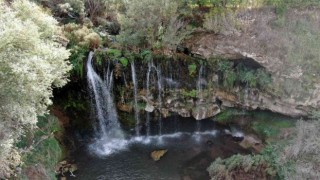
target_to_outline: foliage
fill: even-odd
[[[67,73],[72,67],[65,61],[69,55],[68,51],[58,43],[59,35],[59,30],[57,21],[50,16],[43,12],[41,8],[26,0],[16,0],[9,6],[1,0],[0,3],[0,79],[0,97],[1,101],[0,114],[0,138],[0,143],[1,147],[0,152],[0,178],[4,177],[4,173],[10,172],[8,166],[15,167],[19,161],[13,162],[13,159],[18,159],[18,155],[12,146],[14,142],[23,132],[25,127],[29,128],[35,125],[37,121],[37,115],[43,114],[47,112],[47,106],[51,104],[52,88],[63,86],[67,81]]]
[[[129,62],[127,58],[123,57],[119,59],[119,60],[123,67],[127,67]]]
[[[116,49],[108,49],[107,52],[107,56],[108,54],[109,58],[113,59],[117,59],[121,57],[122,54],[120,50]]]
[[[192,31],[186,30],[186,23],[179,19],[179,14],[178,9],[179,5],[179,1],[161,0],[129,0],[126,4],[126,12],[119,17],[119,19],[121,26],[121,31],[118,39],[124,46],[131,47],[147,49],[158,49],[167,48],[171,50],[175,50],[177,45]]]
[[[259,88],[263,89],[268,87],[268,85],[270,85],[272,81],[271,77],[265,70],[261,68],[255,69],[251,69],[247,68],[244,64],[240,63],[234,67],[235,66],[233,62],[232,61],[222,60],[218,60],[218,69],[220,73],[222,73],[223,86],[228,88],[232,88],[236,85],[245,85],[246,87],[253,88]]]
[[[224,33],[224,34],[228,33],[232,33],[236,31],[236,23],[235,12],[227,8],[213,8],[210,12],[205,15],[204,23],[203,25],[206,30],[212,31],[216,33]]]
[[[317,0],[282,0],[265,0],[265,4],[274,6],[278,15],[284,15],[289,8],[292,7],[315,6],[319,6],[320,4],[320,2]]]
[[[208,171],[212,179],[229,179],[238,175],[242,173],[250,179],[253,177],[263,179],[284,179],[286,173],[292,172],[292,168],[290,162],[282,163],[280,157],[280,153],[282,149],[281,147],[269,145],[259,154],[255,155],[250,154],[248,155],[241,155],[237,154],[225,159],[218,158],[209,166]]]
[[[51,179],[55,179],[55,175],[54,170],[56,165],[60,159],[62,155],[62,151],[58,142],[52,134],[62,130],[58,124],[58,121],[56,117],[49,115],[47,116],[43,116],[38,118],[38,124],[37,122],[38,129],[37,129],[29,134],[29,138],[32,137],[32,143],[28,144],[24,147],[25,151],[22,156],[23,164],[22,169],[26,169],[37,164],[43,165],[46,172]],[[22,144],[24,139],[21,139],[20,144]]]
[[[151,51],[147,50],[143,50],[141,53],[141,56],[144,61],[149,62],[152,60],[153,56]]]
[[[266,138],[276,138],[280,133],[281,129],[286,128],[290,128],[294,127],[294,123],[295,121],[291,118],[284,116],[275,114],[271,112],[265,111],[257,111],[259,112],[252,113],[252,117],[256,120],[252,123],[252,127],[254,131],[260,135],[264,136]]]
[[[84,25],[79,25],[74,23],[70,23],[63,26],[65,36],[69,39],[68,48],[70,49],[71,55],[69,58],[70,63],[73,65],[72,73],[77,76],[81,78],[83,78],[84,64],[84,62],[90,49],[98,48],[101,44],[102,40],[101,38],[96,32]]]
[[[282,159],[286,162],[290,160],[293,162],[294,168],[294,173],[286,173],[285,175],[286,179],[319,179],[320,175],[319,165],[320,161],[320,134],[319,130],[320,126],[320,120],[306,121],[301,120],[297,122],[295,130],[296,134],[290,143],[286,146],[284,151],[282,155]]]
[[[184,90],[183,89],[181,93],[184,97],[188,97],[195,98],[197,97],[197,91],[194,89],[190,91]]]
[[[207,170],[208,171],[210,175],[212,180],[221,179],[232,179],[232,177],[236,176],[237,171],[239,172],[243,171],[243,173],[245,173],[250,177],[251,174],[256,175],[254,174],[258,174],[260,178],[273,177],[274,175],[274,170],[270,168],[267,162],[266,157],[265,157],[261,155],[241,155],[237,154],[239,155],[234,155],[229,158],[225,159],[218,158],[211,164]],[[269,168],[270,169],[268,172],[265,170]],[[268,167],[266,169],[262,168],[264,167]]]
[[[195,63],[191,63],[193,64],[188,65],[189,75],[192,76],[196,74],[197,70],[197,65]]]

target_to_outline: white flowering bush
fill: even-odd
[[[0,179],[11,174],[9,166],[13,167],[19,163],[19,155],[13,145],[16,141],[23,133],[26,128],[32,128],[37,123],[37,115],[41,115],[47,112],[47,107],[51,104],[52,90],[53,87],[61,87],[67,83],[67,73],[72,67],[65,61],[69,56],[69,52],[57,42],[59,38],[60,31],[56,20],[48,14],[44,13],[42,9],[33,3],[26,0],[16,0],[9,4],[2,0],[0,0],[0,99]]]

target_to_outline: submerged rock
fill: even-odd
[[[168,150],[155,150],[157,151],[153,151],[150,156],[151,156],[151,158],[155,161],[159,161],[161,157],[165,155],[166,154]]]

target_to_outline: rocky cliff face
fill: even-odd
[[[240,12],[237,16],[237,20],[240,24],[238,31],[228,35],[209,33],[204,31],[198,30],[190,39],[185,42],[185,46],[189,49],[191,53],[207,59],[219,57],[236,60],[241,60],[248,59],[258,64],[263,67],[272,74],[273,81],[272,88],[264,92],[257,90],[249,90],[247,95],[243,102],[239,102],[239,91],[235,90],[229,93],[219,93],[218,97],[222,101],[224,106],[240,106],[252,109],[260,108],[269,110],[292,116],[303,116],[309,114],[313,109],[317,109],[320,104],[320,84],[318,79],[319,75],[314,67],[319,61],[319,54],[312,51],[314,45],[310,42],[302,43],[310,36],[306,37],[302,34],[307,33],[312,34],[312,31],[320,28],[319,22],[320,12],[319,8],[312,8],[290,9],[286,14],[281,17],[277,16],[273,9],[265,8],[260,9],[248,10]],[[300,33],[298,29],[304,26],[304,31]],[[315,79],[309,84],[310,79]],[[300,56],[296,54],[304,54],[304,56]],[[313,74],[307,75],[314,70]],[[304,49],[298,51],[299,47]],[[309,63],[301,63],[304,61]]]

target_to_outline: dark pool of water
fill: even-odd
[[[237,143],[233,141],[231,137],[223,133],[227,127],[218,126],[211,120],[203,120],[198,123],[195,120],[187,118],[171,118],[162,120],[162,135],[159,137],[159,129],[157,122],[151,123],[151,136],[147,137],[142,135],[140,138],[129,137],[127,148],[107,156],[98,156],[92,153],[86,146],[75,152],[72,156],[75,160],[78,166],[78,170],[74,179],[83,180],[177,180],[181,179],[188,180],[203,180],[210,179],[206,169],[215,158],[220,157],[227,157],[239,153],[244,154],[249,152],[241,148]],[[168,151],[160,160],[155,163],[150,156],[150,152],[161,149],[167,149]]]

